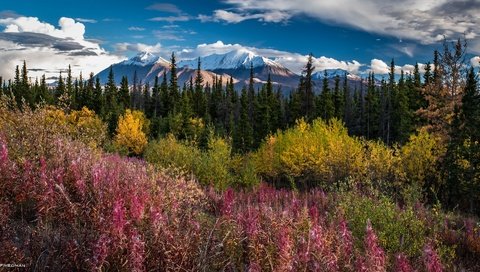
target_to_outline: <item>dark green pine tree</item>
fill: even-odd
[[[159,111],[161,117],[166,117],[170,113],[171,109],[169,106],[171,105],[169,99],[169,95],[167,79],[166,71],[164,70],[163,74],[163,78],[162,82],[160,86],[160,105],[161,107]]]
[[[80,109],[88,104],[88,97],[86,85],[84,80],[82,72],[80,72],[78,80],[78,94],[76,100],[77,108]]]
[[[235,115],[236,93],[234,87],[233,77],[230,77],[230,79],[226,87],[226,95],[225,99],[226,107],[226,114],[224,122],[224,126],[226,130],[226,134],[231,137],[233,136],[235,120]]]
[[[303,83],[304,93],[305,91],[303,104],[304,110],[304,115],[308,121],[313,120],[317,115],[316,110],[314,90],[314,86],[312,78],[312,75],[315,69],[315,66],[313,66],[313,56],[311,53],[308,57],[307,63],[303,70],[304,79]]]
[[[199,56],[197,67],[195,79],[194,94],[194,100],[193,102],[194,112],[196,116],[204,118],[206,110],[205,107],[206,102],[205,99],[205,95],[203,91],[203,83],[204,81],[201,70],[201,60]]]
[[[160,88],[158,76],[155,76],[154,83],[152,90],[151,104],[151,108],[149,112],[147,112],[147,117],[150,118],[155,118],[160,116],[161,103],[160,96]]]
[[[296,121],[303,117],[304,112],[302,108],[304,93],[302,89],[302,83],[300,83],[300,85],[298,89],[290,93],[290,96],[288,102],[288,111],[287,115],[288,125],[290,126],[294,125]]]
[[[104,91],[105,100],[106,104],[105,105],[106,111],[109,112],[117,109],[118,103],[118,99],[117,101],[118,95],[118,91],[114,78],[113,68],[111,65],[109,72],[107,83],[105,86],[105,93]]]
[[[55,95],[56,99],[56,103],[60,105],[61,103],[62,97],[65,97],[66,91],[65,84],[62,77],[62,72],[60,72],[56,88]]]
[[[429,74],[429,69],[425,74],[427,77],[424,84],[422,85],[420,73],[418,63],[416,63],[414,67],[413,75],[409,76],[406,81],[408,101],[409,101],[409,108],[412,113],[415,113],[421,109],[426,109],[427,105],[423,91],[424,88],[434,88],[433,85],[435,80],[434,77],[438,76],[438,72],[434,72],[434,76],[430,77]],[[418,114],[414,114],[412,117],[413,119],[412,121],[415,126],[419,127],[425,124],[425,120]]]
[[[367,92],[365,98],[365,117],[366,133],[365,135],[367,139],[375,139],[379,138],[379,111],[380,107],[379,102],[379,93],[377,88],[375,84],[375,79],[373,71],[369,76],[368,81]]]
[[[76,99],[76,95],[75,90],[73,85],[73,81],[71,67],[69,64],[67,71],[67,76],[65,80],[65,82],[66,94],[64,99],[63,102],[64,103],[74,109],[76,108],[76,103],[75,105]]]
[[[248,90],[247,96],[248,100],[248,115],[250,123],[253,124],[254,120],[255,112],[255,101],[256,95],[255,97],[254,77],[254,69],[252,61],[250,64],[250,72]]]
[[[171,55],[170,71],[169,92],[169,97],[171,105],[171,109],[170,107],[168,108],[172,110],[173,114],[180,110],[180,94],[178,84],[177,71],[175,54],[173,51]]]
[[[381,115],[381,136],[384,142],[388,145],[390,145],[392,138],[392,98],[393,94],[397,91],[397,86],[395,78],[395,66],[394,59],[391,60],[389,74],[389,78],[386,86],[382,86],[381,101],[382,108]]]
[[[273,86],[270,73],[268,75],[266,86],[265,85],[266,91],[267,100],[266,102],[268,106],[269,118],[270,116],[269,123],[269,128],[268,132],[270,133],[274,132],[279,128],[280,128],[281,103],[273,89]]]
[[[405,143],[408,139],[411,133],[413,132],[412,123],[413,114],[409,108],[409,104],[407,92],[407,87],[405,81],[404,73],[402,69],[398,85],[398,86],[392,94],[392,137],[393,141],[397,142],[401,144]]]
[[[181,98],[180,103],[181,107],[180,111],[182,119],[182,128],[181,135],[184,139],[188,139],[191,140],[193,136],[195,136],[191,126],[190,123],[190,119],[191,119],[193,115],[191,101],[188,92],[187,88],[185,88],[185,89],[181,94]]]
[[[100,80],[97,76],[95,79],[95,85],[94,92],[92,98],[92,109],[98,114],[103,117],[106,115],[105,108],[105,98],[103,94],[103,90],[101,85]]]
[[[235,152],[244,153],[250,151],[253,145],[253,129],[250,122],[248,114],[248,107],[249,109],[248,100],[248,95],[247,90],[243,87],[241,94],[240,101],[239,99],[240,106],[240,110],[239,119],[235,131],[233,139],[233,148]]]
[[[254,147],[257,147],[265,138],[271,130],[270,121],[270,110],[267,92],[266,89],[266,84],[261,89],[256,100],[255,107],[256,108],[255,122],[253,123],[254,133]]]
[[[322,90],[321,94],[317,97],[317,102],[318,108],[317,106],[318,111],[317,115],[320,117],[324,120],[328,121],[329,120],[335,116],[335,108],[334,104],[333,95],[329,87],[328,77],[327,70],[324,71],[324,76],[322,86]]]
[[[34,107],[34,95],[31,88],[28,77],[28,72],[27,68],[26,61],[24,61],[22,66],[21,77],[20,90],[21,96],[30,107]]]
[[[41,78],[40,83],[37,94],[36,102],[38,103],[40,102],[44,102],[47,104],[52,104],[54,101],[52,94],[50,91],[46,82],[46,77],[44,73]]]
[[[339,120],[343,120],[344,119],[345,111],[345,102],[344,91],[343,93],[341,89],[340,91],[340,76],[336,74],[334,82],[334,91],[333,96],[334,106],[335,112],[334,117]]]
[[[99,113],[95,111],[94,99],[95,81],[94,74],[92,73],[90,73],[89,77],[85,85],[84,106],[85,105],[88,109],[93,110],[97,113]]]
[[[108,130],[110,135],[114,135],[117,125],[118,118],[121,114],[121,110],[118,105],[118,101],[117,99],[118,95],[118,91],[117,87],[115,83],[113,69],[111,65],[109,72],[107,84],[105,86],[104,97],[105,105],[104,109],[105,119],[108,125]]]
[[[342,90],[343,94],[344,104],[343,118],[345,125],[348,128],[349,132],[351,128],[353,123],[354,115],[353,117],[354,111],[354,104],[352,95],[349,88],[347,73],[344,74]]]
[[[151,111],[152,104],[151,101],[151,90],[150,86],[148,82],[146,82],[142,91],[142,98],[141,102],[142,102],[140,110],[146,113]]]
[[[131,102],[130,92],[129,88],[128,79],[126,76],[122,76],[120,87],[118,94],[119,106],[122,109],[126,109],[130,108],[130,100]]]

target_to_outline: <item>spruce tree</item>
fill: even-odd
[[[179,111],[180,95],[178,84],[177,71],[175,54],[173,51],[171,55],[170,71],[169,92],[169,98],[171,102],[171,109],[169,106],[169,110],[171,110],[174,112]]]
[[[334,117],[335,115],[335,108],[333,99],[333,95],[329,87],[328,77],[327,70],[324,71],[324,76],[322,86],[322,91],[320,95],[319,95],[317,99],[318,111],[317,115],[322,118],[322,119],[327,121]]]
[[[311,121],[316,117],[315,98],[314,91],[314,87],[312,77],[312,75],[315,69],[315,66],[313,66],[313,55],[309,54],[308,58],[307,63],[303,70],[304,79],[303,84],[305,93],[304,98],[305,99],[303,104],[304,108],[304,114],[307,120]]]
[[[159,112],[161,117],[165,117],[169,114],[171,109],[169,106],[171,101],[169,101],[168,85],[166,71],[164,70],[163,74],[163,78],[162,82],[160,86],[160,105],[161,107]]]
[[[235,132],[233,140],[233,147],[236,152],[244,153],[250,150],[253,144],[253,129],[250,122],[248,114],[248,95],[247,90],[243,87],[241,94],[240,101],[239,99],[240,107],[240,114],[238,123],[235,129]]]
[[[340,76],[336,74],[334,82],[334,92],[333,96],[335,113],[333,116],[339,120],[343,120],[344,119],[345,107],[345,96],[344,98],[345,93],[340,90]]]
[[[120,108],[125,109],[131,108],[130,107],[130,103],[131,99],[130,96],[130,92],[129,88],[128,79],[126,76],[122,76],[120,87],[118,95],[119,104]]]

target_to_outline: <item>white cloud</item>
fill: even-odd
[[[177,13],[181,13],[181,11],[176,5],[168,3],[157,3],[145,8],[149,10],[154,10],[164,12]]]
[[[108,53],[96,42],[84,39],[85,29],[85,25],[70,18],[62,17],[58,23],[58,28],[48,23],[42,22],[37,17],[19,17],[13,18],[0,19],[0,24],[6,27],[0,34],[0,59],[2,59],[2,64],[0,67],[0,75],[11,78],[16,65],[20,65],[25,60],[29,69],[33,69],[28,75],[32,77],[40,77],[43,73],[48,77],[53,76],[57,76],[59,71],[66,69],[70,63],[74,75],[78,75],[82,70],[85,75],[91,72],[96,73],[105,68],[110,64],[123,58]]]
[[[192,18],[190,16],[184,15],[180,15],[176,16],[172,16],[158,17],[150,18],[149,21],[162,22],[167,22],[171,23],[176,22],[183,22],[188,21]]]
[[[94,19],[82,18],[75,18],[76,21],[83,23],[97,23],[98,21]]]
[[[286,21],[291,18],[291,15],[287,12],[275,10],[270,12],[249,14],[250,13],[239,13],[233,12],[226,10],[215,10],[212,16],[208,16],[200,14],[197,18],[202,22],[206,22],[210,21],[219,22],[232,23],[234,24],[242,22],[246,20],[256,20],[264,22],[268,22],[277,23]]]
[[[118,43],[113,47],[115,47],[115,51],[120,54],[124,54],[128,52],[132,52],[136,53],[140,52],[161,53],[163,48],[162,47],[160,43],[158,43],[154,45],[149,45],[141,43]]]
[[[64,17],[60,18],[58,23],[61,28],[57,28],[50,24],[42,22],[36,17],[18,17],[16,18],[12,18],[0,19],[0,25],[6,26],[4,32],[9,33],[13,33],[28,32],[44,34],[55,37],[60,38],[72,38],[76,40],[80,41],[84,40],[85,27],[82,23],[78,22],[71,18]]]
[[[228,9],[220,14],[216,10],[212,17],[226,22],[235,23],[248,19],[262,19],[269,22],[284,22],[295,16],[308,16],[330,24],[344,25],[367,31],[398,38],[414,40],[426,44],[430,44],[443,40],[444,36],[448,38],[456,38],[465,33],[466,37],[470,39],[479,39],[480,31],[477,27],[480,23],[480,1],[472,0],[406,0],[400,4],[393,0],[367,0],[363,1],[349,0],[322,1],[302,0],[224,0],[224,4],[231,5]],[[272,13],[278,15],[272,17]],[[409,54],[408,50],[404,53]]]
[[[146,29],[142,27],[138,27],[132,26],[127,29],[130,31],[143,31]]]
[[[376,59],[372,59],[370,64],[370,68],[366,71],[369,72],[373,72],[376,74],[381,75],[385,75],[389,73],[390,71],[390,64],[388,64],[382,60]],[[395,74],[400,74],[402,70],[405,74],[413,74],[415,67],[414,65],[408,64],[402,65],[404,66],[395,65]],[[419,72],[424,74],[425,70],[425,64],[419,63],[418,64]],[[433,64],[430,64],[430,67],[433,71]]]

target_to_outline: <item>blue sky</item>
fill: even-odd
[[[25,59],[32,69],[32,74],[56,72],[68,63],[72,64],[74,71],[97,72],[110,64],[144,50],[166,57],[173,51],[177,52],[180,58],[189,58],[214,53],[220,53],[239,48],[245,48],[274,59],[296,72],[300,70],[306,55],[311,52],[316,58],[317,70],[328,68],[341,68],[356,73],[372,70],[380,73],[385,70],[385,65],[394,57],[399,70],[409,70],[415,62],[425,63],[431,59],[433,49],[439,48],[443,38],[455,39],[464,35],[469,41],[469,59],[480,54],[480,0],[426,0],[420,1],[366,0],[362,1],[348,0],[323,1],[305,0],[254,0],[184,1],[159,2],[142,0],[132,1],[55,1],[51,0],[37,1],[17,0],[3,2],[0,11],[0,57],[4,63],[0,73],[9,75],[9,69]],[[471,60],[476,64],[477,58]]]

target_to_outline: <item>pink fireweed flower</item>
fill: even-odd
[[[2,141],[0,153],[0,163],[5,164],[8,160],[8,149],[5,143]]]
[[[112,218],[112,228],[114,233],[119,236],[123,235],[125,226],[126,226],[127,222],[127,221],[125,217],[125,208],[123,204],[123,200],[121,199],[116,201],[115,202],[113,207]]]
[[[94,246],[93,255],[92,265],[94,268],[94,270],[100,270],[100,269],[104,263],[109,253],[109,248],[110,240],[107,235],[106,237],[103,233],[97,241]]]
[[[424,248],[423,256],[426,269],[427,272],[442,272],[443,268],[440,259],[438,255],[431,244],[427,243],[425,247]]]
[[[138,271],[144,271],[144,266],[143,266],[145,255],[145,245],[140,234],[135,230],[132,230],[129,236],[129,249],[130,253],[129,255],[130,269],[135,272]]]
[[[136,194],[132,196],[130,200],[130,213],[133,220],[135,220],[135,222],[139,222],[141,219],[143,215],[144,211],[144,198],[142,198],[140,197]]]
[[[352,235],[349,229],[348,229],[346,220],[342,218],[340,221],[339,226],[339,232],[341,241],[342,249],[343,252],[345,257],[349,258],[351,257],[353,250],[353,240]]]
[[[232,209],[234,204],[235,198],[234,192],[233,189],[230,188],[224,192],[223,197],[223,201],[221,207],[221,214],[225,216],[230,217],[232,213]]]
[[[293,271],[293,256],[292,252],[293,248],[293,242],[290,234],[290,230],[287,226],[283,226],[280,230],[278,234],[277,244],[279,256],[278,260],[277,271]]]
[[[366,261],[367,266],[370,271],[386,271],[386,257],[384,251],[378,244],[378,239],[371,225],[370,219],[367,222],[366,234],[364,242],[365,247]]]
[[[400,253],[401,254],[396,255],[395,260],[395,272],[412,272],[413,270],[407,258],[404,254]]]

